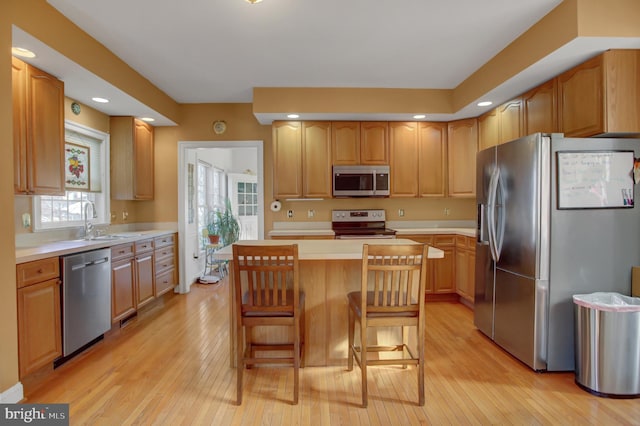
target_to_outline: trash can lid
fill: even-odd
[[[640,298],[627,296],[613,292],[597,292],[589,294],[583,294],[573,295],[573,300],[575,304],[585,307],[603,311],[620,312],[640,312]]]

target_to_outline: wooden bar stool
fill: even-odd
[[[257,364],[281,364],[294,366],[294,392],[293,403],[297,405],[299,392],[299,369],[302,364],[304,337],[304,293],[299,290],[298,245],[257,246],[233,244],[233,260],[237,346],[236,350],[237,362],[237,405],[242,404],[243,378],[243,371],[246,366]],[[293,326],[293,343],[252,342],[252,329],[256,326]],[[291,351],[291,357],[257,357],[255,353],[265,351]]]
[[[369,365],[402,365],[404,369],[408,365],[417,365],[419,405],[423,406],[425,401],[424,390],[424,351],[425,329],[424,304],[428,245],[419,244],[403,245],[371,245],[365,244],[363,248],[361,282],[361,291],[348,293],[349,313],[349,347],[348,370],[352,371],[354,358],[360,367],[362,378],[362,406],[366,408],[368,403],[367,380],[367,371]],[[371,327],[394,327],[402,327],[402,343],[389,346],[369,345],[367,341],[367,329]],[[417,353],[413,353],[409,347],[406,328],[415,325],[417,334]],[[367,359],[367,353],[393,352],[398,356],[391,359]],[[360,325],[360,346],[354,344],[355,325],[357,319]]]

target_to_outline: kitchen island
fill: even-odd
[[[348,314],[346,293],[360,290],[361,261],[363,244],[384,244],[393,245],[418,243],[407,239],[352,239],[350,240],[260,240],[242,241],[236,244],[263,245],[298,244],[300,273],[300,289],[305,292],[305,331],[304,357],[306,366],[345,365],[348,353],[347,334]],[[236,344],[233,281],[233,270],[230,266],[229,291],[229,312],[230,362],[234,365]],[[267,336],[272,343],[277,339],[283,342],[289,339],[290,330],[285,327],[277,331],[269,330],[267,334],[255,327],[256,340]],[[232,246],[226,246],[215,253],[216,259],[232,261]],[[430,263],[444,256],[443,251],[429,246],[428,255]],[[383,330],[372,330],[371,341],[382,340],[389,331]],[[432,273],[428,273],[427,280],[432,279]]]

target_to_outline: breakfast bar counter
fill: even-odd
[[[300,289],[305,292],[305,304],[304,357],[306,366],[345,365],[347,357],[347,326],[348,322],[347,293],[360,290],[360,282],[362,251],[364,244],[386,244],[393,245],[418,243],[407,239],[353,239],[349,240],[253,240],[241,241],[235,244],[250,245],[265,245],[298,244],[300,275]],[[233,269],[230,265],[229,290],[229,311],[230,363],[234,365],[236,344],[233,281]],[[285,343],[289,337],[290,330],[284,328],[275,332],[270,330],[268,335],[260,334],[265,332],[256,327],[254,331],[257,342],[263,336],[272,342],[277,339]],[[216,259],[232,261],[232,246],[226,246],[215,253]],[[444,257],[444,251],[429,246],[428,254],[429,262]],[[370,337],[375,340],[383,338],[386,331],[382,330]],[[431,272],[426,279],[432,279]]]

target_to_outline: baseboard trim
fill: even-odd
[[[18,381],[15,385],[1,393],[0,394],[0,403],[17,403],[23,400],[24,396],[24,392],[22,383]]]

